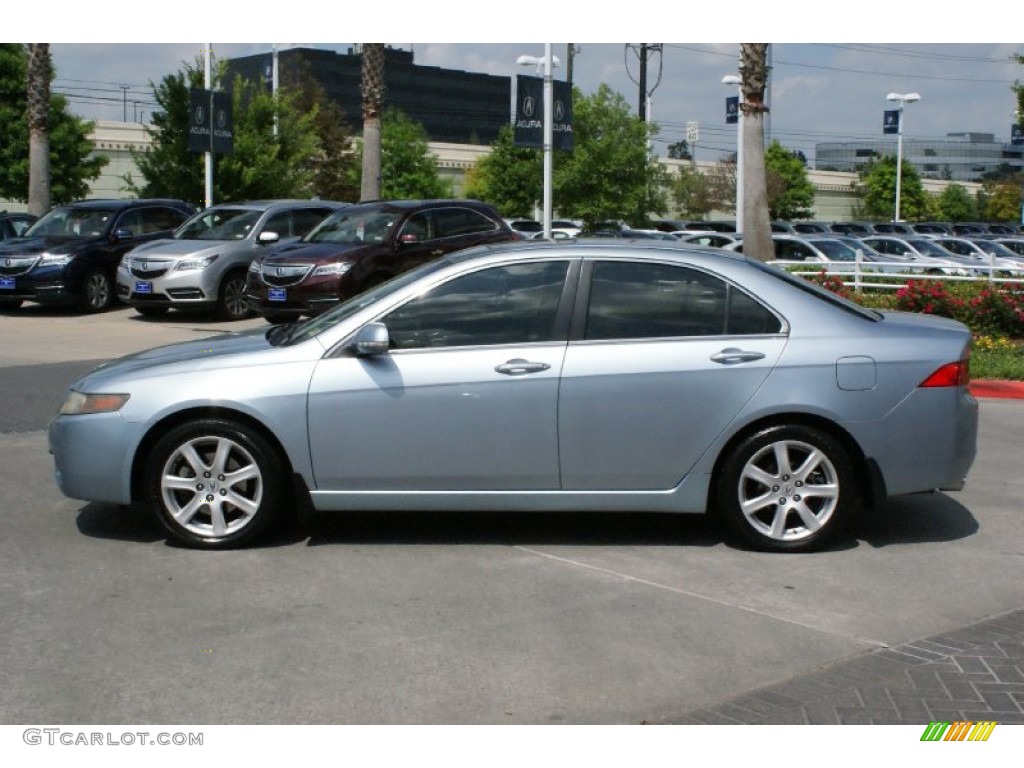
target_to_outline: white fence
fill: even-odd
[[[998,267],[991,263],[986,267],[976,267],[940,265],[929,265],[917,261],[910,265],[906,262],[878,262],[858,260],[854,262],[823,262],[775,260],[771,262],[796,275],[811,276],[823,274],[841,279],[846,286],[859,292],[865,289],[878,290],[897,290],[903,287],[910,281],[934,280],[958,282],[1024,283],[1024,265],[1013,269]],[[961,275],[944,273],[941,269],[952,270],[973,270],[975,274]]]

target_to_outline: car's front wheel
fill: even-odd
[[[114,300],[114,291],[111,279],[102,269],[93,269],[86,276],[82,285],[81,305],[86,312],[95,313],[107,311],[112,305]]]
[[[246,319],[252,317],[253,313],[248,304],[245,294],[246,276],[245,272],[233,272],[226,275],[220,287],[217,312],[220,319],[228,321],[234,321]]]
[[[838,441],[822,430],[802,425],[772,426],[749,436],[734,447],[721,466],[716,485],[717,507],[730,529],[748,544],[759,550],[795,552],[810,551],[833,541],[842,531],[859,502],[854,471],[848,453]]]
[[[268,529],[278,512],[286,476],[281,467],[282,461],[268,441],[257,431],[242,424],[220,419],[203,419],[173,427],[155,444],[146,464],[144,482],[145,501],[174,538],[193,547],[208,549],[218,549],[239,546],[250,542]]]

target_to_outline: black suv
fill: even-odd
[[[123,254],[143,242],[168,236],[194,212],[193,206],[179,200],[138,199],[134,200],[89,200],[55,207],[33,224],[22,236],[4,241],[0,247],[0,309],[16,309],[25,300],[46,304],[73,304],[90,313],[107,310],[115,299],[116,270]]]
[[[336,211],[298,242],[278,247],[250,264],[246,289],[248,305],[273,323],[295,320],[302,315],[316,315],[344,300],[410,269],[449,253],[476,245],[520,240],[521,236],[509,227],[494,208],[477,200],[431,200],[381,201],[356,204]]]

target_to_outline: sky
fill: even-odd
[[[882,139],[883,112],[896,106],[885,99],[888,93],[919,93],[920,101],[905,107],[904,137],[930,139],[966,132],[994,134],[997,141],[1008,140],[1016,103],[1011,87],[1024,73],[1012,55],[1024,51],[1024,43],[983,41],[1000,38],[999,19],[996,14],[924,14],[910,3],[902,11],[877,0],[859,1],[853,14],[798,0],[778,0],[769,5],[740,1],[729,6],[645,0],[636,19],[626,17],[629,6],[607,6],[614,10],[584,20],[572,7],[546,8],[544,15],[555,33],[571,30],[575,41],[573,83],[588,95],[605,83],[623,96],[634,111],[639,107],[640,44],[619,41],[660,34],[679,40],[771,39],[788,41],[772,43],[769,136],[813,161],[817,142]],[[486,12],[479,3],[433,0],[430,4],[397,2],[395,14],[361,13],[346,3],[343,11],[323,12],[333,6],[295,0],[271,22],[261,23],[256,12],[240,22],[237,11],[186,0],[176,5],[193,13],[147,25],[139,3],[97,0],[90,18],[126,18],[120,12],[129,8],[135,24],[80,25],[73,19],[47,30],[56,69],[54,91],[68,95],[72,111],[88,119],[148,121],[154,108],[151,85],[198,59],[208,44],[179,42],[196,36],[200,16],[208,21],[208,35],[215,58],[222,59],[299,46],[348,51],[352,42],[271,43],[258,40],[311,39],[333,30],[355,39],[418,40],[388,44],[413,50],[415,63],[496,75],[535,74],[535,69],[515,65],[519,54],[544,56],[544,42],[509,43],[504,40],[542,40],[538,14],[509,8]],[[698,123],[697,158],[715,161],[736,150],[736,126],[725,124],[725,99],[737,91],[720,80],[738,69],[738,42],[664,42],[648,59],[649,114],[660,129],[652,149],[665,157],[668,145],[685,138],[687,123]],[[17,9],[7,38],[28,42],[34,19],[30,10]],[[569,43],[551,43],[554,56],[565,62]],[[309,24],[317,14],[327,19],[323,24]],[[565,66],[558,66],[554,77],[564,78]]]

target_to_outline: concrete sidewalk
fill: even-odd
[[[858,724],[925,725],[931,721],[994,721],[1000,724],[1024,724],[1024,610],[1017,610],[952,631],[887,649],[867,653],[770,686],[759,688],[711,707],[689,712],[664,721],[675,724]]]

